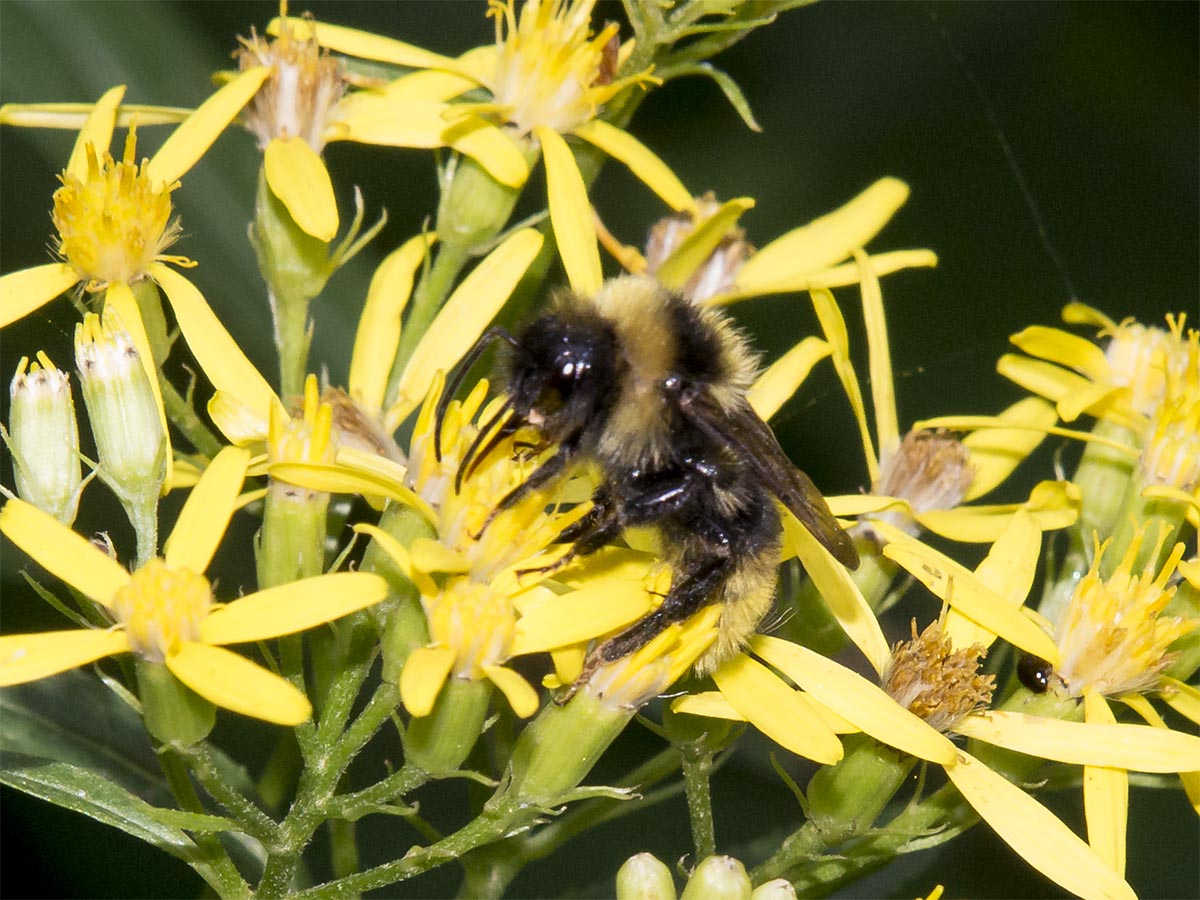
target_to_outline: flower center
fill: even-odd
[[[1133,563],[1141,548],[1143,537],[1140,533],[1131,542],[1124,558],[1108,579],[1100,579],[1100,568],[1107,544],[1097,548],[1092,566],[1073,592],[1056,630],[1056,638],[1063,660],[1056,670],[1073,698],[1090,689],[1108,696],[1157,688],[1161,673],[1174,659],[1166,650],[1176,640],[1200,627],[1200,621],[1161,615],[1176,589],[1166,585],[1183,554],[1184,544],[1178,543],[1156,577],[1153,569],[1157,548],[1139,574],[1132,573]]]
[[[176,240],[180,232],[178,220],[172,221],[171,193],[179,184],[156,185],[148,178],[145,161],[140,166],[136,161],[136,131],[131,129],[126,140],[123,159],[118,162],[106,151],[101,159],[91,144],[87,146],[88,174],[83,180],[66,171],[60,175],[61,187],[54,193],[52,219],[58,232],[57,251],[78,273],[89,291],[101,290],[113,283],[130,283],[144,276],[150,264],[163,258],[163,251]]]
[[[1135,410],[1145,416],[1153,416],[1166,398],[1187,384],[1195,385],[1200,375],[1200,337],[1194,329],[1184,334],[1185,317],[1168,315],[1168,329],[1149,327],[1131,321],[1123,323],[1113,330],[1105,355],[1112,372],[1112,382],[1130,389],[1130,401]]]
[[[617,59],[619,26],[612,22],[592,37],[589,20],[596,0],[526,0],[518,18],[513,2],[491,1],[490,14],[496,18],[496,42],[499,49],[493,95],[509,122],[524,136],[540,124],[566,134],[593,118],[601,105],[638,77],[614,81]]]
[[[132,574],[129,582],[117,592],[112,601],[112,609],[117,619],[124,627],[134,651],[152,662],[160,662],[177,651],[184,642],[198,640],[201,623],[208,613],[212,600],[211,589],[207,578],[185,569],[169,569],[161,559],[153,559]]]
[[[285,418],[277,405],[272,406],[269,424],[268,452],[271,463],[293,462],[315,464],[334,464],[339,443],[333,428],[334,411],[331,402],[321,402],[316,376],[310,375],[306,378],[304,395],[295,414]]]
[[[260,66],[270,66],[273,72],[243,113],[243,123],[256,137],[261,151],[275,138],[301,138],[317,153],[322,152],[326,139],[326,128],[333,117],[333,111],[346,90],[342,63],[322,49],[314,38],[300,37],[285,20],[276,39],[266,40],[253,33],[249,39],[240,39],[241,46],[235,54],[241,71]]]
[[[913,619],[911,641],[897,643],[893,649],[891,663],[885,675],[883,689],[897,702],[943,733],[952,731],[963,718],[990,703],[994,686],[994,676],[979,674],[979,666],[987,651],[977,643],[964,650],[954,650],[950,636],[942,632],[939,622],[932,622],[919,636]]]
[[[484,677],[483,666],[503,665],[509,658],[509,652],[516,634],[516,614],[510,597],[506,592],[494,590],[491,585],[456,576],[447,582],[447,586],[435,597],[423,597],[432,645],[447,647],[455,652],[454,674],[462,678],[478,680]]]

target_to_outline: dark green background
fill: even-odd
[[[757,197],[759,206],[743,220],[757,245],[842,203],[882,174],[896,175],[913,186],[913,198],[871,248],[931,247],[941,255],[939,269],[891,275],[884,283],[903,423],[938,413],[994,411],[1021,395],[992,369],[1010,334],[1029,323],[1053,324],[1071,295],[1113,314],[1159,323],[1168,310],[1196,312],[1198,282],[1197,4],[828,3],[790,13],[716,60],[743,85],[765,133],[749,133],[710,82],[675,82],[647,98],[632,128],[696,190]],[[276,11],[272,3],[22,3],[0,2],[0,102],[90,100],[115,83],[128,83],[130,102],[194,105],[209,92],[209,73],[227,65],[234,35],[264,24]],[[249,135],[232,130],[187,178],[175,197],[186,235],[176,249],[201,263],[190,275],[237,336],[258,335],[248,353],[273,373],[266,305],[243,232],[251,211],[257,157]],[[129,838],[5,792],[2,842],[4,894],[14,894],[17,877],[32,877],[43,895],[191,895],[196,884],[182,864],[161,863]],[[382,240],[335,280],[318,306],[314,362],[327,365],[334,381],[344,380],[353,328],[374,259],[418,228],[437,203],[429,152],[334,146],[326,154],[343,196],[358,182],[372,212],[386,206],[392,220]],[[0,130],[0,268],[6,272],[49,260],[49,199],[72,142],[67,133],[34,133]],[[689,850],[685,813],[677,802],[626,820],[566,849],[559,862],[534,866],[513,887],[513,895],[604,894],[621,858],[648,848],[670,863]],[[912,896],[942,882],[951,896],[1044,896],[1051,889],[983,828],[938,853],[915,855],[845,896]],[[1129,879],[1142,896],[1196,896],[1198,824],[1181,796],[1134,790]],[[864,477],[847,407],[834,380],[822,369],[775,423],[792,456],[829,492],[853,490]],[[450,54],[491,39],[482,3],[298,3],[329,20],[378,30]],[[753,854],[742,842],[771,820],[782,832],[795,814],[771,771],[751,762],[770,749],[763,743],[716,777],[718,839],[729,852]],[[816,327],[805,298],[783,297],[748,303],[736,311],[770,359]],[[44,348],[63,367],[71,359],[70,311],[62,301],[4,331],[1,369],[8,378],[19,356]],[[613,231],[635,243],[663,209],[625,174],[609,166],[598,185],[595,200]],[[78,527],[124,534],[94,486]],[[9,548],[5,571],[5,619],[16,621],[13,571],[21,564]],[[449,874],[413,886],[416,894],[453,891]],[[634,754],[653,741],[634,733],[618,748]],[[1067,795],[1060,812],[1077,824],[1078,798]],[[854,329],[856,296],[840,292]],[[1021,189],[1022,182],[1038,210],[1044,235]],[[148,152],[163,132],[146,130]]]

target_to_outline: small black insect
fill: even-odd
[[[527,425],[535,427],[555,452],[497,505],[501,510],[581,464],[591,464],[599,477],[591,511],[562,537],[574,543],[570,556],[593,553],[631,526],[656,526],[673,571],[671,588],[659,607],[592,651],[588,667],[622,658],[645,645],[671,623],[683,621],[710,603],[722,603],[718,638],[695,666],[704,675],[737,653],[754,632],[772,604],[780,552],[781,523],[775,500],[781,501],[844,566],[858,567],[858,552],[811,480],[789,461],[772,432],[750,406],[746,394],[756,374],[756,362],[744,339],[721,312],[698,305],[647,277],[630,276],[607,281],[591,298],[567,291],[556,297],[551,309],[514,337],[498,327],[487,332],[461,365],[458,378],[443,394],[437,415],[440,422],[456,386],[487,344],[498,339],[507,342],[503,379],[508,400],[492,420],[484,424],[459,467],[460,478],[506,436]]]
[[[1049,688],[1054,672],[1053,666],[1045,659],[1027,653],[1022,655],[1018,661],[1016,669],[1018,680],[1022,685],[1035,694],[1045,694]]]

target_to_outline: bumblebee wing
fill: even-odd
[[[741,460],[758,477],[837,560],[851,570],[859,566],[859,556],[851,538],[833,516],[823,496],[809,477],[795,466],[783,451],[770,427],[744,401],[733,409],[722,408],[707,391],[699,391],[682,399],[680,406],[686,418],[703,433],[740,456]]]

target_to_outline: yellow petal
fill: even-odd
[[[88,170],[87,145],[92,144],[97,159],[103,159],[105,152],[110,148],[116,117],[116,112],[127,89],[122,85],[110,89],[103,94],[92,109],[78,135],[66,168],[67,172],[81,181],[86,181]]]
[[[1129,785],[1127,772],[1120,768],[1085,766],[1083,774],[1084,805],[1089,844],[1119,874],[1124,875],[1126,866]],[[1085,718],[1088,723],[1115,725],[1116,721],[1102,694],[1087,690],[1084,695]]]
[[[989,492],[1005,480],[1011,473],[1044,439],[1046,429],[1055,425],[1058,417],[1054,406],[1039,397],[1029,397],[1015,403],[997,416],[999,422],[1010,423],[1018,427],[978,429],[964,437],[963,443],[969,451],[974,477],[964,500],[971,501]]]
[[[428,715],[453,665],[455,656],[450,649],[437,647],[421,647],[414,650],[404,664],[399,681],[400,694],[404,705],[411,715],[419,717]]]
[[[174,312],[184,339],[215,388],[235,397],[249,408],[260,412],[263,422],[267,420],[271,406],[279,403],[274,391],[245,355],[222,325],[197,288],[181,275],[161,264],[153,264],[150,274],[162,288]]]
[[[536,230],[527,228],[513,234],[494,250],[465,278],[451,295],[425,333],[406,366],[399,382],[396,402],[387,415],[388,427],[394,427],[422,402],[437,370],[449,371],[475,342],[507,300],[541,248],[543,238]]]
[[[1023,510],[1029,512],[1040,529],[1048,531],[1071,526],[1077,520],[1082,502],[1082,494],[1079,488],[1071,482],[1046,481],[1036,485],[1026,502],[1019,504],[962,506],[947,510],[932,510],[915,514],[917,521],[930,531],[960,542],[987,542],[996,540],[1015,513]]]
[[[875,521],[871,526],[889,542],[883,548],[884,555],[896,562],[932,591],[937,596],[986,629],[1024,650],[1058,665],[1061,656],[1053,639],[1032,621],[976,579],[971,572],[944,555],[911,538],[902,531],[885,522]]]
[[[64,263],[51,263],[13,272],[0,277],[0,327],[4,327],[20,319],[54,299],[81,280],[79,274],[70,266]]]
[[[686,714],[737,721],[746,722],[745,718],[721,692],[703,692],[696,694],[688,694],[674,700],[671,704],[671,710],[676,713]]]
[[[899,446],[901,439],[895,397],[894,378],[882,294],[877,275],[864,251],[856,248],[853,253],[860,270],[862,304],[869,351],[869,370],[872,402],[876,429],[876,439],[882,453]]]
[[[402,314],[410,297],[416,271],[422,264],[436,236],[430,233],[416,236],[388,255],[377,267],[371,281],[356,335],[348,380],[349,393],[371,416],[378,416],[382,409],[388,376],[400,339]]]
[[[384,62],[403,67],[422,69],[426,68],[441,69],[453,72],[462,68],[455,59],[388,37],[347,27],[295,18],[275,18],[268,26],[268,34],[277,35],[284,20],[297,36],[314,35],[320,46],[345,55]]]
[[[790,511],[783,510],[782,521],[786,544],[794,549],[802,564],[830,610],[850,639],[863,653],[876,672],[882,672],[891,660],[890,649],[876,618],[859,589],[847,571],[800,523]]]
[[[1200,737],[1175,731],[1157,729],[1148,725],[1080,723],[1004,711],[992,711],[968,717],[957,730],[964,735],[1006,748],[1039,757],[1077,765],[1102,766],[1142,772],[1167,773],[1200,770]]]
[[[1031,515],[1023,510],[1018,510],[990,549],[987,556],[974,571],[978,580],[1015,608],[1021,606],[1028,595],[1037,569],[1042,533]],[[964,649],[978,643],[988,649],[996,636],[958,611],[951,608],[946,615],[942,629],[951,639],[954,647]]]
[[[228,446],[220,451],[207,468],[186,502],[164,548],[164,559],[168,568],[183,568],[195,573],[204,573],[223,536],[234,511],[250,458],[248,450]]]
[[[793,277],[784,277],[777,281],[756,283],[744,285],[740,282],[728,293],[711,298],[707,302],[719,305],[770,294],[799,292],[822,288],[832,288],[857,284],[861,281],[858,262],[849,262],[807,273],[801,273]],[[907,268],[934,267],[938,264],[937,255],[928,249],[915,249],[884,252],[867,256],[877,277]]]
[[[1028,327],[1011,337],[1011,342],[1026,353],[1074,369],[1094,381],[1105,379],[1111,371],[1103,350],[1091,341],[1056,328],[1035,325]]]
[[[681,289],[708,260],[735,227],[738,220],[745,211],[753,207],[755,202],[752,198],[744,197],[724,202],[715,212],[700,223],[659,266],[654,274],[659,282],[672,289]],[[628,265],[629,271],[637,271]],[[641,263],[644,272],[644,258]]]
[[[642,582],[609,580],[593,584],[541,605],[520,618],[517,624],[516,634],[510,653],[514,656],[543,651],[583,642],[618,630],[640,619],[652,609],[651,598]]]
[[[713,673],[713,678],[721,692],[746,719],[775,742],[797,754],[826,765],[834,764],[843,757],[842,746],[837,737],[812,710],[800,695],[762,665],[740,653]]]
[[[358,494],[385,497],[415,509],[431,521],[434,513],[426,502],[398,481],[380,476],[371,472],[356,471],[337,465],[302,463],[282,463],[269,466],[269,473],[273,478],[314,490],[332,493]]]
[[[241,656],[225,649],[187,641],[178,652],[166,658],[167,668],[182,682],[198,694],[219,707],[277,724],[293,726],[303,723],[311,716],[311,706],[304,694],[289,682]]]
[[[237,446],[266,442],[269,432],[269,423],[262,410],[249,407],[238,398],[224,391],[217,390],[207,404],[208,412],[214,423],[228,441]]]
[[[215,610],[201,622],[200,638],[203,643],[220,645],[262,640],[306,630],[357,611],[380,601],[386,596],[387,583],[377,575],[361,572],[339,572],[302,579],[247,595]]]
[[[1114,330],[1118,324],[1104,313],[1088,305],[1075,301],[1066,305],[1062,311],[1063,321],[1069,324],[1088,325],[1100,329]]]
[[[831,357],[837,374],[851,404],[859,429],[870,481],[874,483],[878,479],[879,463],[867,420],[864,400],[850,355],[849,337],[844,318],[831,292],[825,289],[811,291],[810,295],[820,324],[831,349]],[[888,449],[880,446],[877,451],[881,454]]]
[[[153,357],[152,351],[136,300],[128,284],[121,282],[112,284],[105,293],[106,308],[111,306],[119,315],[123,324],[139,354],[140,361],[149,383],[158,414],[159,422],[166,440],[165,466],[163,490],[164,494],[173,477],[173,453],[158,373],[158,362]]]
[[[1136,415],[1122,398],[1129,392],[1116,392],[1107,384],[1094,384],[1084,377],[1055,364],[1014,354],[1004,354],[997,363],[997,372],[1032,392],[1056,403],[1059,416],[1066,422],[1072,421],[1084,411],[1094,415],[1101,415],[1127,427],[1138,427],[1139,423]]]
[[[895,178],[885,178],[876,182],[842,207],[776,239],[750,258],[737,278],[739,288],[743,290],[788,279],[796,279],[847,258],[855,248],[865,246],[882,228],[909,196],[909,187]]]
[[[539,706],[539,696],[535,689],[517,672],[501,666],[486,665],[482,667],[484,675],[496,685],[505,696],[514,712],[521,718],[527,718],[535,713]]]
[[[30,104],[10,103],[0,105],[0,124],[31,128],[52,128],[80,131],[97,106],[92,103],[69,103],[34,103]],[[118,108],[116,118],[116,127],[127,128],[133,123],[139,127],[166,124],[177,124],[185,119],[193,111],[189,108],[122,103]],[[100,149],[108,146],[111,138]]]
[[[306,233],[326,243],[331,242],[336,235],[339,225],[339,217],[332,184],[323,160],[303,138],[284,138],[276,137],[269,142],[264,152],[263,166],[266,180],[272,192],[279,199],[298,226]]]
[[[91,542],[43,511],[19,499],[11,499],[0,511],[0,531],[44,568],[100,605],[107,606],[117,591],[128,583],[130,576],[125,569]]]
[[[560,256],[571,286],[575,291],[586,296],[591,296],[600,288],[603,278],[591,206],[583,180],[571,151],[561,136],[553,130],[544,126],[533,129],[540,142],[546,171],[549,213]]]
[[[1167,677],[1163,678],[1165,689],[1162,694],[1163,698],[1174,710],[1187,718],[1194,723],[1200,724],[1200,690],[1174,678]]]
[[[529,164],[515,142],[506,132],[479,116],[466,116],[446,126],[442,134],[442,139],[445,145],[475,160],[501,184],[514,188],[522,187],[528,179],[530,171]]]
[[[170,135],[148,163],[146,172],[152,181],[168,185],[173,183],[194,166],[220,134],[250,101],[271,72],[270,67],[256,67],[242,72],[208,98],[183,122]]]
[[[833,514],[838,517],[853,517],[888,510],[897,510],[906,514],[911,514],[911,508],[907,501],[902,498],[868,494],[854,494],[850,495],[826,495],[826,500]]]
[[[1122,695],[1119,699],[1136,712],[1153,727],[1165,731],[1169,730],[1169,726],[1145,697],[1139,694]],[[1200,771],[1179,772],[1181,783],[1194,810],[1200,815]]]
[[[438,591],[436,583],[424,572],[414,567],[408,552],[393,536],[372,525],[361,523],[353,525],[354,531],[369,535],[391,559],[405,576],[415,584],[421,594],[427,596],[435,596]]]
[[[892,699],[886,692],[851,670],[804,647],[764,635],[758,635],[751,642],[750,649],[812,695],[814,699],[883,743],[924,759],[946,765],[955,761],[956,748],[946,737]]]
[[[35,634],[17,634],[0,637],[0,687],[25,683],[60,673],[111,655],[129,651],[129,643],[125,631],[83,629]]]
[[[414,540],[409,550],[412,565],[424,572],[433,573],[459,573],[470,571],[470,561],[464,554],[458,553],[438,541],[424,538]]]
[[[199,481],[202,471],[194,464],[179,457],[175,462],[169,487],[170,491],[194,486]]]
[[[747,393],[747,399],[754,410],[764,421],[769,420],[796,391],[807,377],[816,363],[830,355],[831,349],[828,343],[816,337],[808,337],[799,342],[761,374]]]
[[[695,213],[696,209],[695,199],[674,173],[662,160],[628,132],[598,119],[593,119],[573,130],[573,134],[600,148],[609,156],[623,163],[636,177],[650,188],[675,211]]]
[[[338,105],[338,120],[327,136],[329,140],[340,140],[384,146],[392,146],[429,149],[444,146],[444,133],[448,125],[444,115],[451,107],[443,102],[428,100],[395,99],[385,94],[365,91],[346,96]]]
[[[1088,900],[1136,900],[1136,896],[1127,883],[1093,850],[1047,809],[1023,791],[960,749],[958,763],[945,767],[946,773],[970,804],[1004,841],[1037,870],[1068,891]]]

